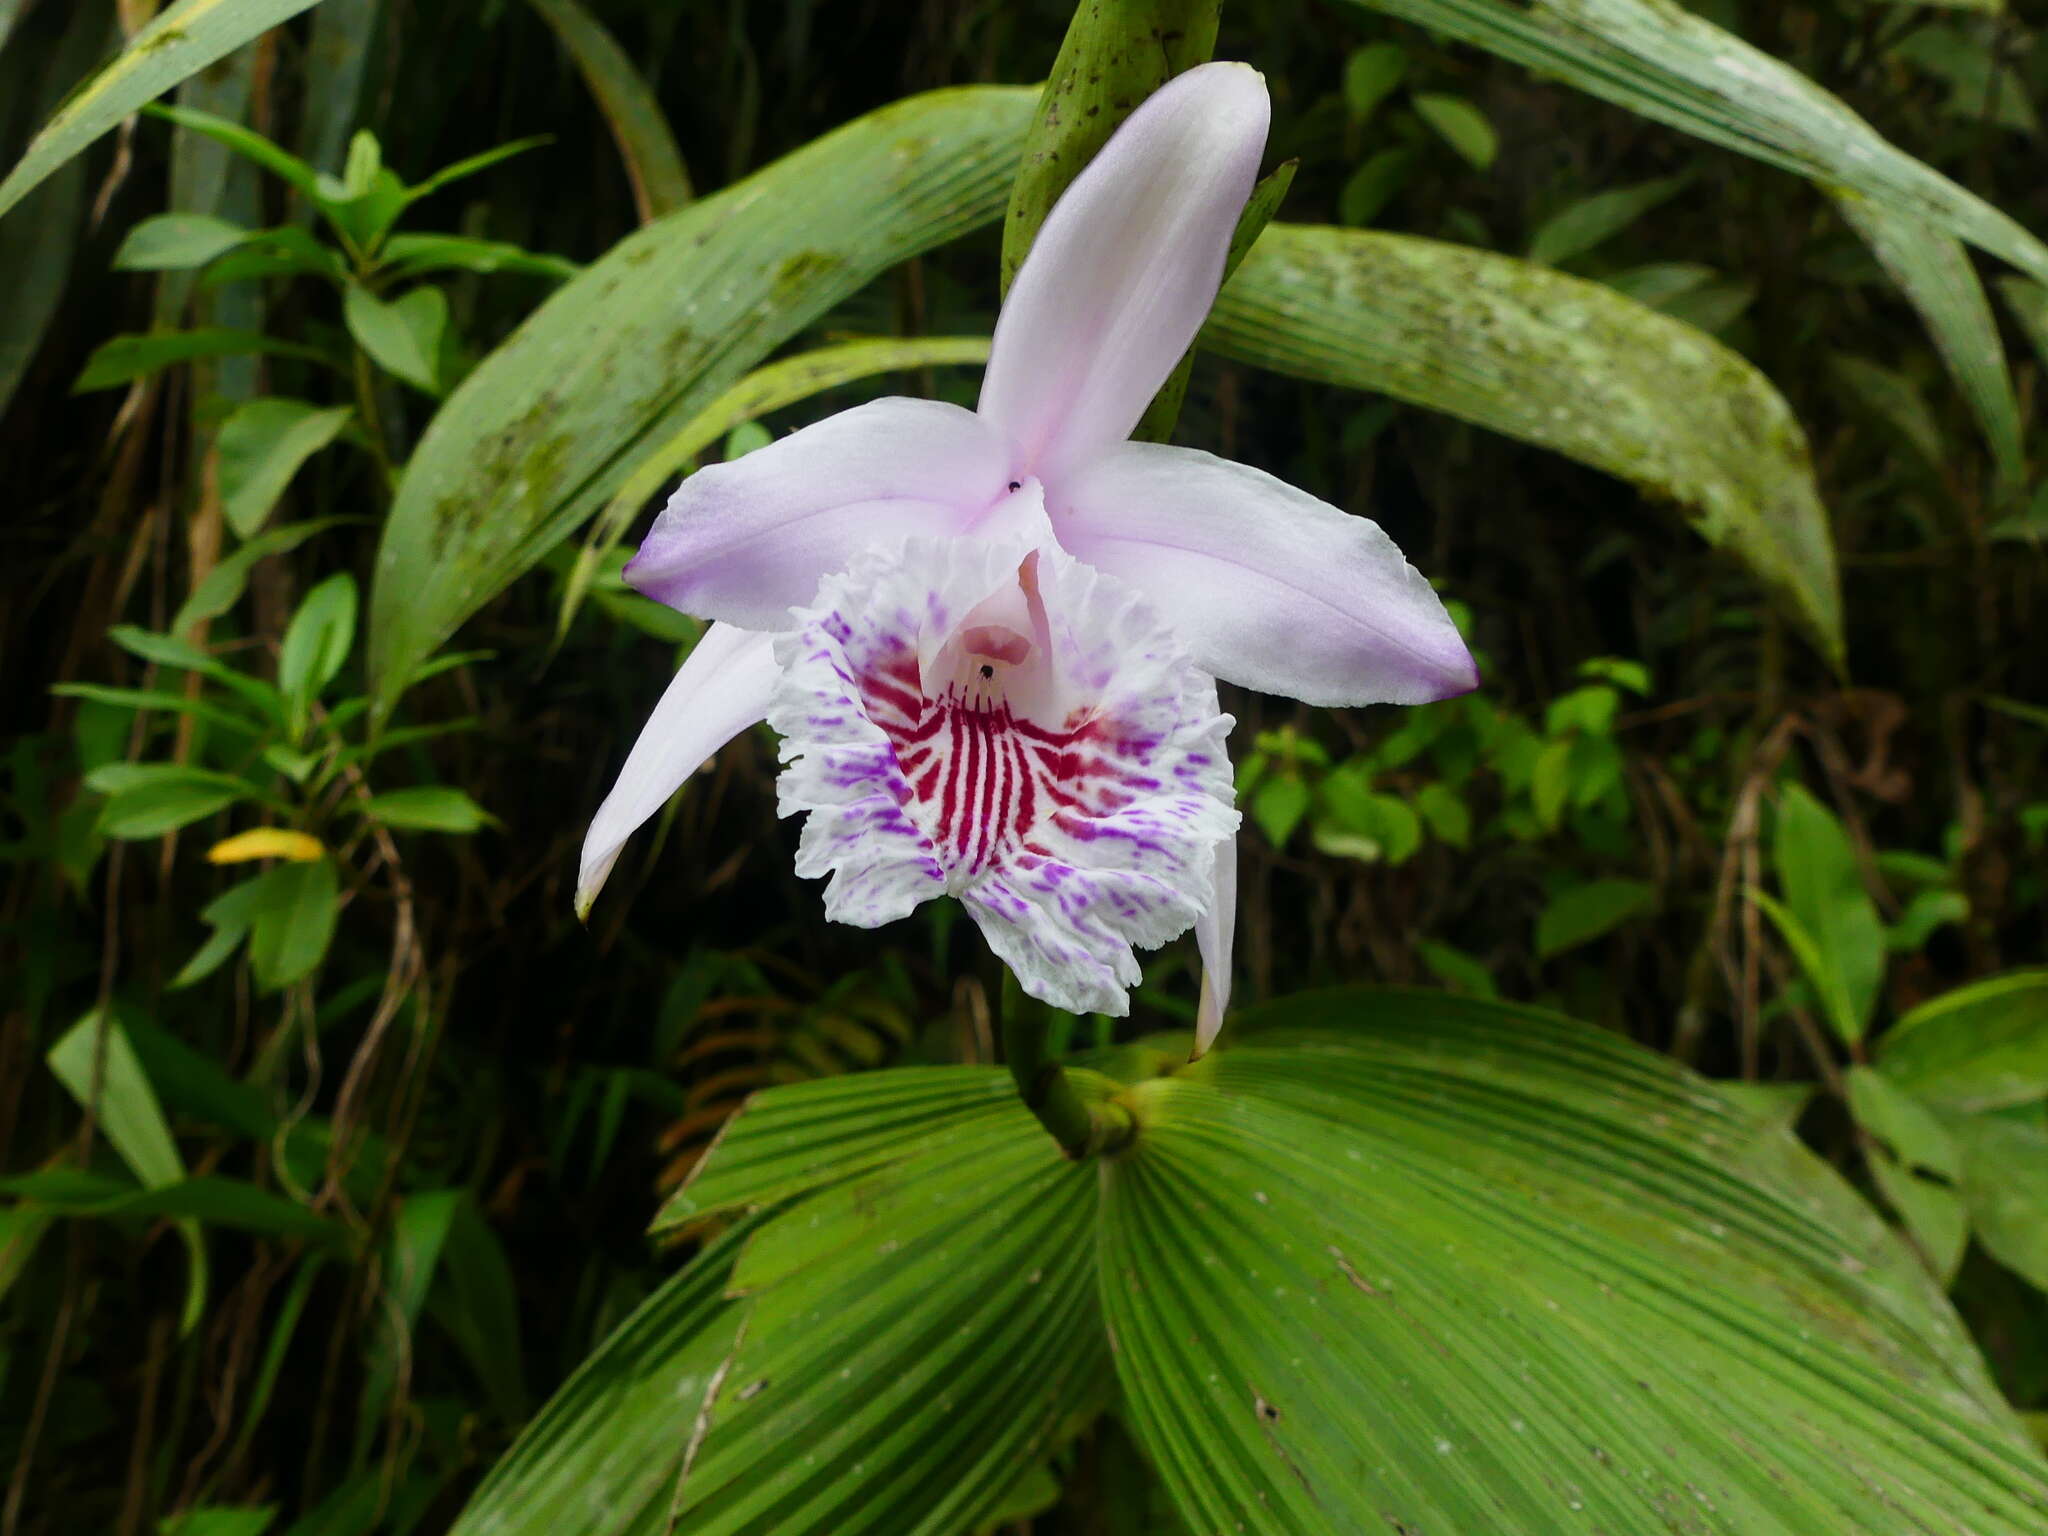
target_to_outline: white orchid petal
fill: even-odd
[[[891,921],[937,894],[957,894],[1029,993],[1068,1010],[1124,1014],[1139,971],[1131,946],[1155,947],[1186,931],[1208,900],[1215,845],[1237,827],[1224,739],[1231,721],[1217,713],[1213,681],[1197,669],[1158,617],[1127,588],[1029,539],[908,540],[899,550],[875,552],[827,582],[776,651],[784,672],[768,718],[783,737],[782,813],[807,813],[798,873],[829,877],[827,915],[865,927]]]
[[[579,916],[586,914],[631,834],[664,806],[684,780],[738,733],[764,718],[777,673],[772,654],[773,636],[715,623],[708,629],[667,688],[631,750],[615,784],[590,825],[580,858],[576,905]]]
[[[1215,63],[1184,72],[1142,103],[1073,182],[1047,217],[1013,283],[998,321],[979,410],[1008,434],[1020,467],[1050,482],[1101,449],[1126,438],[1196,335],[1216,295],[1231,235],[1255,181],[1271,112],[1263,78],[1244,64]]]
[[[1200,665],[1226,681],[1320,705],[1428,702],[1469,691],[1479,683],[1472,657],[1436,593],[1375,522],[1348,514],[1257,469],[1191,449],[1127,442],[1102,455],[1060,488],[1050,512],[1060,540],[1076,557],[1127,582],[1145,594],[1179,632]]]
[[[1217,848],[1209,907],[1194,926],[1203,969],[1194,1056],[1197,1060],[1211,1048],[1222,1026],[1230,1002],[1236,913],[1237,840],[1234,836]]]
[[[846,410],[728,463],[705,467],[683,481],[624,574],[634,588],[681,611],[758,630],[786,629],[790,610],[809,602],[824,576],[845,569],[862,549],[910,536],[956,533],[1007,493],[1008,456],[999,435],[975,413],[940,402],[891,397]]]

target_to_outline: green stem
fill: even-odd
[[[1021,990],[1012,974],[1004,973],[1000,1013],[1004,1054],[1021,1099],[1071,1160],[1079,1160],[1121,1148],[1134,1137],[1136,1125],[1128,1109],[1112,1103],[1090,1102],[1082,1096],[1058,1060],[1049,1055],[1047,1033],[1041,1020],[1032,1017],[1023,1005]]]

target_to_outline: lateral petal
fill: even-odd
[[[1046,219],[1009,291],[996,328],[978,409],[1010,436],[1020,470],[1050,481],[1131,433],[1152,398],[1192,342],[1215,298],[1232,233],[1255,181],[1271,112],[1263,78],[1247,65],[1214,62],[1182,73],[1141,104],[1068,188]]]
[[[615,784],[591,823],[581,854],[576,901],[579,918],[587,913],[630,835],[664,806],[685,779],[737,734],[765,718],[777,671],[772,655],[773,636],[715,623],[708,629],[667,688],[631,750]]]
[[[1257,469],[1191,449],[1127,442],[1098,458],[1047,499],[1061,543],[1078,558],[1140,589],[1174,626],[1201,666],[1227,681],[1319,705],[1429,702],[1469,691],[1479,683],[1473,659],[1438,596],[1375,522],[1348,514]]]
[[[1209,905],[1194,926],[1203,969],[1194,1059],[1198,1059],[1212,1047],[1226,1015],[1231,995],[1237,890],[1237,838],[1235,834],[1217,846]]]
[[[677,489],[624,574],[640,592],[681,611],[758,630],[786,629],[791,608],[809,603],[824,576],[846,569],[864,549],[914,536],[958,533],[1007,492],[1008,462],[1000,436],[976,414],[942,402],[889,397],[836,414],[731,462],[699,469]]]

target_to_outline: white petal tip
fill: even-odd
[[[579,921],[587,923],[588,917],[620,854],[621,849],[614,849],[600,859],[587,863],[580,873],[574,900],[575,915]]]

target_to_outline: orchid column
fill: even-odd
[[[1195,450],[1127,441],[1148,403],[1193,340],[1215,297],[1234,225],[1254,183],[1270,113],[1262,77],[1243,64],[1216,63],[1189,70],[1140,105],[1046,219],[999,316],[978,410],[894,397],[854,408],[683,482],[625,574],[645,594],[715,623],[665,694],[587,835],[578,906],[586,911],[629,836],[726,740],[764,718],[782,735],[781,811],[806,816],[798,872],[827,877],[826,914],[866,928],[898,919],[935,895],[958,897],[1027,992],[1061,1008],[1123,1015],[1140,972],[1134,953],[1195,929],[1205,968],[1197,1051],[1213,1042],[1229,998],[1237,822],[1216,679],[1328,706],[1440,700],[1476,685],[1471,657],[1433,590],[1380,529],[1253,468]]]

